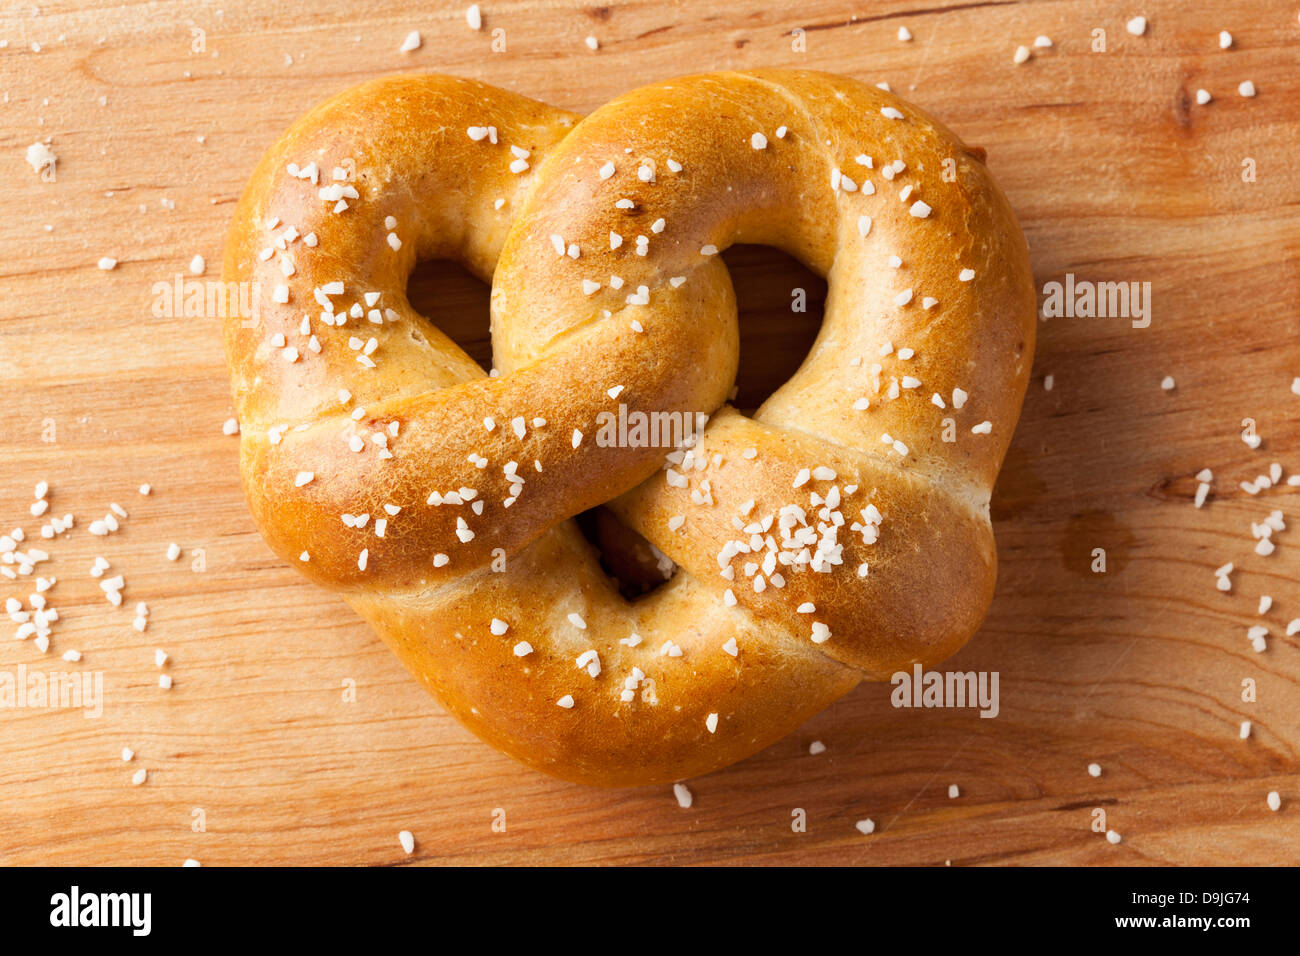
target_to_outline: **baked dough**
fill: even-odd
[[[977,150],[892,93],[842,77],[805,71],[707,73],[634,89],[584,118],[482,83],[440,75],[391,76],[352,88],[307,113],[260,161],[236,210],[224,258],[225,281],[256,283],[257,316],[228,316],[223,329],[240,423],[242,483],[257,525],[276,554],[350,603],[453,715],[491,745],[543,771],[587,784],[632,785],[684,779],[730,764],[777,740],[859,683],[946,659],[975,633],[993,595],[996,557],[987,504],[1016,423],[1033,355],[1035,297],[1023,234]],[[735,242],[777,246],[829,280],[821,335],[797,372],[750,419],[727,405],[739,360],[735,295],[719,252]],[[454,259],[492,286],[492,377],[406,302],[405,281],[418,260]],[[677,565],[671,581],[634,603],[623,599],[571,518],[604,503]],[[710,416],[691,448],[598,442],[600,420],[623,411]]]

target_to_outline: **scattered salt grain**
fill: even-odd
[[[57,157],[48,145],[37,142],[26,148],[26,160],[37,174],[42,174],[46,168],[53,169],[57,162]]]

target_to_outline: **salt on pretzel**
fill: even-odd
[[[1024,236],[979,152],[899,97],[846,78],[810,72],[707,73],[640,88],[583,118],[481,83],[438,75],[395,76],[356,86],[307,113],[264,156],[239,203],[226,247],[224,279],[257,284],[257,321],[230,316],[223,327],[240,423],[242,483],[258,527],[276,553],[350,603],[448,710],[485,741],[544,772],[593,785],[632,785],[683,779],[733,763],[778,739],[862,681],[945,659],[974,634],[991,599],[996,571],[988,498],[1017,420],[1033,354],[1035,302]],[[718,251],[741,241],[786,250],[830,281],[822,330],[806,361],[751,419],[726,404],[739,362],[735,294]],[[418,260],[454,259],[490,283],[494,374],[489,376],[405,300],[405,281]],[[571,518],[603,503],[677,564],[672,580],[634,603],[623,599]],[[623,404],[625,413],[709,413],[708,425],[690,448],[599,442],[598,429]]]

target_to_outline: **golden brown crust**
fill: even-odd
[[[774,741],[865,678],[880,679],[915,662],[931,666],[958,649],[977,628],[992,595],[996,564],[987,501],[1017,419],[1033,353],[1034,297],[1024,240],[1006,201],[974,152],[914,107],[876,88],[823,73],[763,71],[690,76],[629,92],[584,119],[473,81],[433,75],[385,78],[348,91],[303,116],[264,157],[238,207],[226,251],[224,279],[260,283],[258,322],[228,318],[224,330],[242,436],[243,483],[257,524],[274,549],[315,581],[340,591],[456,716],[491,744],[552,774],[593,784],[626,785],[674,780],[722,767]],[[734,294],[717,251],[737,242],[778,245],[830,279],[823,331],[799,371],[749,420],[725,405],[739,356]],[[417,259],[454,258],[491,282],[495,377],[489,377],[405,301],[404,284]],[[603,502],[679,566],[671,582],[635,603],[625,602],[570,519]],[[622,407],[624,418],[669,412],[712,416],[692,449],[602,441],[601,426]]]

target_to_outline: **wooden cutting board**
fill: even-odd
[[[1296,488],[1240,489],[1275,462],[1300,474],[1300,398],[1289,387],[1300,371],[1299,26],[1296,3],[1144,3],[1146,35],[1125,32],[1130,7],[1114,3],[782,4],[769,2],[485,3],[483,31],[468,29],[462,4],[217,2],[108,5],[80,1],[0,14],[0,159],[7,174],[0,201],[0,530],[41,527],[29,513],[35,482],[50,482],[51,514],[75,513],[75,530],[49,542],[50,602],[61,610],[47,657],[28,642],[0,640],[0,668],[103,674],[103,711],[0,708],[0,863],[128,864],[657,863],[954,864],[1294,863],[1300,835],[1300,639],[1284,635],[1300,607],[1295,531],[1278,532],[1273,556],[1256,555],[1250,526],[1278,508],[1293,522]],[[553,781],[492,752],[449,719],[342,602],[302,581],[259,540],[240,494],[226,374],[215,321],[155,316],[155,292],[201,254],[215,277],[232,205],[259,155],[300,112],[347,85],[400,70],[439,70],[481,79],[575,110],[590,110],[625,89],[692,69],[808,67],[884,81],[980,146],[1023,221],[1039,287],[1058,280],[1150,282],[1150,327],[1114,317],[1044,320],[1026,408],[993,504],[1002,573],[987,625],[949,667],[1000,673],[1000,714],[892,708],[887,685],[864,685],[784,741],[736,767],[691,782],[695,805],[681,810],[668,787],[607,793]],[[792,261],[761,250],[729,253],[743,308],[742,402],[758,399],[792,370],[812,339],[818,315],[791,315],[792,288],[825,289]],[[486,344],[486,288],[434,264],[412,280],[413,299],[472,348]],[[111,607],[87,571],[98,554],[126,578],[123,607]],[[27,146],[50,138],[58,178],[45,183],[23,161]],[[116,501],[129,515],[109,538],[87,533]],[[1018,66],[1012,53],[1041,34],[1055,42]],[[28,599],[30,580],[0,580],[0,598]],[[165,649],[174,687],[159,689],[153,650]],[[1115,846],[1091,829],[1097,808],[1124,840]],[[1205,508],[1192,504],[1202,468],[1215,476]],[[1216,590],[1214,569],[1234,561],[1231,593]],[[150,605],[148,631],[131,627],[137,601]],[[1267,650],[1253,651],[1247,629],[1267,626]],[[1263,439],[1254,451],[1240,438],[1245,418]],[[397,845],[400,829],[416,834],[411,858]],[[423,46],[398,52],[412,29]]]

